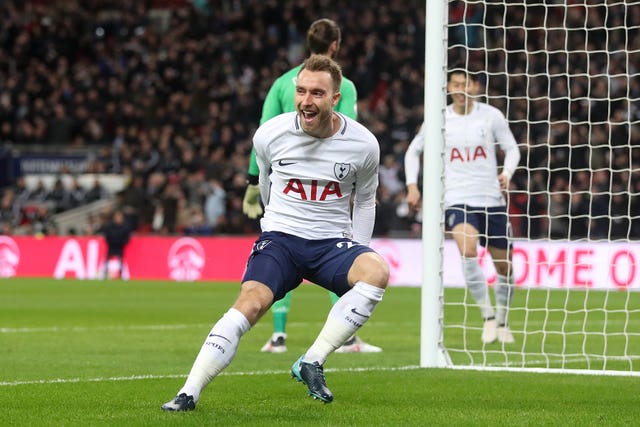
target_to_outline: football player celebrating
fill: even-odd
[[[300,64],[280,76],[273,84],[267,94],[263,106],[260,124],[282,113],[295,111],[294,96],[296,89],[296,79],[302,65]],[[312,54],[321,54],[334,59],[339,50],[341,41],[341,30],[335,21],[324,18],[315,21],[311,24],[307,32],[307,47]],[[273,334],[261,349],[262,352],[282,353],[287,351],[286,342],[287,337],[286,328],[288,314],[291,306],[292,292],[288,292],[285,297],[273,303],[271,310],[273,317]],[[256,161],[255,148],[251,150],[248,184],[243,201],[243,212],[251,218],[258,218],[262,213],[258,183],[259,168]],[[340,91],[341,95],[334,110],[355,120],[357,116],[357,93],[354,83],[343,76]],[[336,352],[381,352],[381,348],[363,341],[360,337],[353,336]],[[338,295],[329,293],[332,304],[338,301]]]
[[[382,298],[389,279],[389,268],[383,258],[369,247],[375,219],[375,198],[378,182],[379,146],[375,136],[359,123],[333,110],[340,98],[341,72],[339,65],[327,56],[313,54],[304,63],[297,77],[295,98],[296,112],[281,114],[259,127],[253,138],[260,175],[259,182],[262,199],[266,201],[265,213],[261,221],[261,232],[249,257],[238,298],[231,308],[218,320],[204,341],[185,383],[175,398],[161,406],[166,411],[184,411],[194,409],[202,391],[233,359],[241,338],[267,311],[273,303],[295,288],[305,279],[341,296],[330,310],[324,326],[311,346],[292,366],[290,374],[307,386],[309,395],[326,403],[333,401],[333,395],[326,384],[323,367],[328,356],[346,342],[367,321]],[[353,217],[349,202],[353,194]]]

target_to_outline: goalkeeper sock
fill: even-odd
[[[234,308],[230,308],[212,328],[194,362],[185,384],[177,394],[185,393],[193,397],[196,403],[199,399],[201,391],[230,363],[236,353],[240,337],[250,329],[250,323],[242,313]]]
[[[292,291],[290,291],[280,300],[274,302],[271,308],[273,314],[274,334],[282,334],[286,333],[286,325],[287,321],[288,313],[290,309],[292,296]]]
[[[329,293],[329,294],[331,302],[332,305],[336,305],[335,304],[339,299],[340,297],[336,294],[332,292]]]
[[[497,281],[494,289],[496,301],[496,319],[499,326],[506,325],[508,320],[507,317],[515,291],[515,286],[513,285],[511,276],[497,275]]]
[[[480,309],[484,319],[489,319],[494,317],[495,315],[489,296],[485,276],[480,266],[476,257],[470,258],[462,257],[463,273],[466,285],[474,300]]]
[[[310,363],[317,362],[323,365],[328,355],[346,342],[369,318],[376,305],[382,298],[385,290],[361,281],[355,284],[352,289],[345,293],[331,309],[325,324],[315,341],[305,354],[303,360]]]

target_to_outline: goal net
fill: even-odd
[[[640,1],[550,1],[449,1],[443,12],[433,6],[439,1],[426,0],[427,54],[425,89],[426,123],[442,123],[442,105],[429,108],[429,91],[435,84],[445,91],[445,77],[430,85],[428,81],[442,56],[441,75],[452,64],[459,64],[477,76],[480,88],[476,100],[495,106],[504,114],[519,146],[521,157],[506,198],[513,236],[512,268],[515,292],[507,320],[516,342],[483,344],[481,338],[483,320],[480,311],[463,283],[459,252],[450,238],[439,241],[425,238],[425,254],[430,244],[439,246],[441,268],[439,276],[426,277],[422,300],[441,301],[439,314],[423,316],[423,329],[431,321],[439,327],[426,335],[437,338],[440,355],[425,365],[477,367],[481,369],[551,370],[607,374],[640,375]],[[481,247],[478,254],[493,302],[496,276],[489,254]],[[432,36],[441,30],[429,13],[443,14],[447,23],[442,30],[443,55],[428,51],[435,46]],[[435,205],[427,205],[428,181],[442,183],[441,176],[433,177],[425,162],[425,212]],[[428,279],[440,278],[440,289],[426,288]],[[434,220],[443,230],[442,210]],[[444,136],[444,126],[436,132]]]

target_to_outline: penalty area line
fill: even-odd
[[[68,384],[80,383],[111,382],[165,379],[186,378],[187,374],[169,374],[165,375],[138,375],[114,377],[78,378],[64,378],[50,379],[28,380],[6,381],[0,382],[0,387],[8,387],[26,385]],[[420,369],[420,366],[414,365],[408,365],[410,366],[392,367],[341,368],[330,368],[325,370],[325,372],[349,372],[404,371]],[[251,376],[272,375],[289,374],[291,371],[277,370],[261,370],[263,371],[227,372],[220,373],[220,376]]]

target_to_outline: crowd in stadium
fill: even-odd
[[[20,181],[1,190],[0,223],[6,235],[22,224],[39,221],[38,231],[56,233],[49,215],[98,198],[115,197],[137,232],[182,233],[196,235],[257,233],[260,224],[241,213],[251,141],[259,120],[262,103],[272,80],[305,58],[305,29],[319,17],[332,18],[342,26],[343,39],[337,59],[358,90],[358,119],[376,135],[381,145],[380,183],[375,234],[419,235],[419,222],[404,204],[403,154],[424,117],[424,2],[349,2],[336,7],[333,1],[224,0],[213,2],[169,0],[117,3],[107,0],[81,0],[58,2],[7,0],[0,5],[0,145],[17,147],[37,145],[82,148],[94,154],[87,173],[113,173],[126,175],[128,187],[114,196],[95,189],[57,188],[46,194],[27,194]],[[624,8],[610,8],[606,15],[595,9],[587,17],[554,7],[549,14],[518,15],[521,9],[509,8],[510,22],[521,24],[498,31],[501,5],[450,3],[449,63],[466,63],[471,70],[480,70],[485,99],[506,114],[523,157],[511,184],[510,207],[515,236],[566,238],[640,237],[640,107],[631,100],[640,98],[640,82],[627,77],[637,71],[631,52],[640,50],[640,35],[622,30],[626,20],[640,18],[626,15]],[[40,196],[43,211],[26,213],[20,204]],[[570,28],[576,31],[548,31],[548,37],[520,26],[525,23],[533,28]],[[505,49],[481,49],[481,36],[488,46],[499,46]],[[484,15],[491,30],[478,30]],[[565,46],[577,53],[563,53]]]

